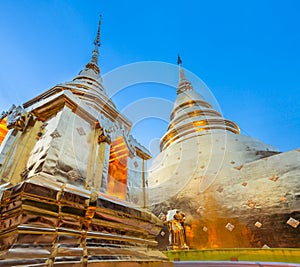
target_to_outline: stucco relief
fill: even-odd
[[[6,125],[8,129],[16,129],[20,131],[23,131],[26,125],[27,119],[28,119],[28,115],[25,111],[22,106],[16,106],[13,104],[8,111],[2,113],[0,117],[0,121],[6,117],[7,118]]]

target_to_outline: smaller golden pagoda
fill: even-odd
[[[147,204],[147,187],[145,163],[151,156],[147,149],[137,142],[130,133],[132,123],[119,112],[107,94],[103,86],[98,63],[98,48],[100,44],[100,19],[92,57],[84,69],[71,81],[57,85],[19,107],[14,106],[1,117],[1,139],[6,134],[5,140],[0,147],[0,254],[1,266],[129,266],[130,262],[134,262],[135,266],[171,266],[166,257],[156,249],[157,245],[155,238],[159,232],[162,224],[160,220],[144,208]]]

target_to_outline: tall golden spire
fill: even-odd
[[[209,134],[213,131],[218,131],[222,130],[231,132],[235,134],[239,134],[239,127],[234,122],[224,119],[220,113],[213,109],[213,108],[193,87],[191,83],[185,76],[184,70],[182,67],[182,61],[179,55],[178,56],[177,62],[179,66],[179,82],[177,90],[177,96],[170,117],[170,122],[167,131],[160,141],[160,147],[161,151],[166,149],[173,143],[177,143],[190,138],[202,135]]]
[[[98,28],[97,35],[94,42],[95,47],[93,52],[91,62],[92,62],[98,65],[98,53],[99,55],[98,46],[99,48],[101,44],[100,39],[100,32],[102,20],[102,15],[100,15],[100,18],[98,24]]]
[[[184,71],[182,67],[182,61],[180,55],[178,54],[177,62],[179,66],[179,82],[177,90],[177,94],[179,94],[188,90],[192,90],[193,88],[190,82],[186,79]]]
[[[92,69],[98,73],[99,74],[100,74],[100,70],[98,66],[99,49],[98,49],[101,44],[100,39],[100,32],[102,20],[102,15],[100,15],[100,18],[98,24],[98,28],[96,37],[94,43],[95,46],[93,51],[91,60],[90,61],[86,66],[86,68],[88,68]]]

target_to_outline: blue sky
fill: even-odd
[[[123,65],[141,61],[160,61],[176,64],[177,52],[181,54],[184,67],[200,77],[204,81],[216,98],[225,118],[235,121],[240,127],[243,134],[252,136],[285,151],[300,147],[300,110],[299,106],[300,94],[300,0],[273,1],[193,0],[180,1],[176,0],[129,1],[61,0],[0,0],[0,112],[7,109],[12,104],[21,104],[58,83],[71,80],[85,65],[90,60],[100,12],[103,16],[102,31],[99,65],[103,74]],[[156,97],[174,101],[175,97],[175,88],[146,84],[142,86],[132,86],[118,94],[113,98],[120,110],[139,98]],[[133,126],[133,133],[148,148],[151,140],[160,138],[166,130],[167,122],[153,118],[149,118]]]

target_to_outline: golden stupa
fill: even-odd
[[[299,248],[300,220],[300,149],[282,153],[275,148],[249,136],[242,135],[237,124],[225,118],[195,90],[186,77],[179,57],[179,81],[176,100],[170,116],[169,126],[160,143],[161,152],[154,160],[148,173],[146,161],[151,158],[149,151],[135,140],[131,134],[132,123],[119,111],[107,94],[102,82],[98,61],[100,41],[100,20],[92,58],[72,81],[59,84],[19,106],[14,105],[0,116],[0,266],[117,266],[157,266],[168,267],[174,265],[156,248],[159,240],[174,241],[158,246],[163,249],[268,248]],[[184,213],[177,223],[184,227],[184,232],[170,237],[162,230],[164,217],[170,209],[173,220],[177,210]]]
[[[179,80],[177,95],[171,115],[168,130],[161,139],[160,144],[161,152],[154,160],[149,170],[149,203],[153,212],[157,215],[166,214],[170,210],[176,209],[186,214],[185,229],[188,247],[196,249],[231,248],[259,248],[266,247],[277,248],[281,247],[300,248],[300,149],[281,153],[274,147],[267,145],[252,137],[240,134],[239,127],[233,122],[222,117],[193,87],[186,77],[179,57]]]

